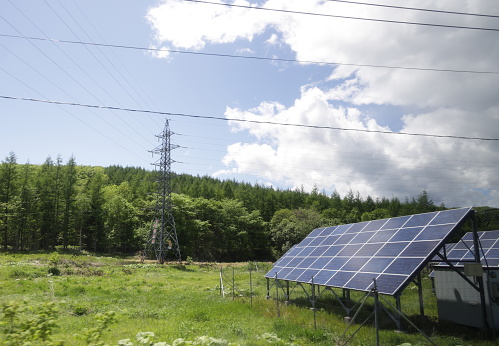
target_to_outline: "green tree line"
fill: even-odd
[[[142,249],[154,215],[156,185],[154,181],[157,173],[142,168],[114,166],[105,167],[89,166],[78,166],[74,157],[70,157],[65,163],[59,155],[55,160],[49,156],[42,165],[20,164],[12,151],[0,164],[0,240],[3,251],[30,251],[74,248],[103,253],[134,253]],[[205,261],[273,260],[302,239],[314,228],[438,210],[446,207],[435,205],[426,191],[411,199],[363,197],[352,191],[341,197],[336,191],[329,195],[315,188],[310,192],[299,189],[277,189],[256,184],[181,174],[172,174],[174,215],[182,256]]]

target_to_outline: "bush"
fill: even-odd
[[[49,267],[48,272],[50,274],[54,276],[59,276],[61,273],[60,269],[56,267]]]

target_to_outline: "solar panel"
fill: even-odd
[[[481,263],[485,266],[492,266],[496,267],[499,266],[499,231],[483,231],[481,232],[477,232],[479,240],[479,250]],[[473,241],[473,232],[469,232],[464,235],[460,241],[446,248],[447,259],[455,266],[464,266],[465,261],[473,261],[475,258],[475,249]],[[437,266],[449,266],[444,262],[439,262]],[[435,260],[440,261],[439,257]]]
[[[398,296],[402,291],[462,224],[473,212],[471,208],[462,208],[414,215],[315,229],[301,242],[297,244],[278,260],[264,277],[304,283],[312,283],[326,286],[364,291],[371,290],[373,279],[377,279],[377,288],[380,293]]]

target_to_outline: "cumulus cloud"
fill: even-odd
[[[401,132],[455,136],[499,138],[499,75],[491,74],[421,71],[396,67],[478,71],[497,71],[499,52],[496,32],[387,23],[254,10],[243,8],[204,5],[168,0],[151,9],[148,18],[155,31],[157,43],[199,50],[209,43],[227,44],[240,40],[252,41],[255,36],[266,34],[266,43],[275,47],[288,46],[301,61],[327,61],[357,65],[339,65],[321,79],[321,87],[305,86],[292,106],[286,107],[277,100],[263,100],[258,108],[251,109],[227,108],[226,117],[253,121],[316,125],[337,128],[377,131],[392,131],[367,111],[370,105],[396,106],[403,110],[400,114]],[[499,183],[496,170],[499,159],[497,142],[319,129],[250,122],[230,122],[233,131],[245,131],[255,137],[254,142],[229,144],[223,162],[228,168],[217,173],[221,176],[232,173],[257,175],[277,185],[302,186],[309,189],[314,185],[343,194],[351,189],[365,196],[413,196],[425,189],[447,205],[499,205]],[[498,27],[492,20],[482,17],[447,15],[416,11],[405,11],[324,1],[268,0],[260,5],[275,9],[414,22],[447,24],[477,27]],[[488,1],[461,1],[458,6],[453,0],[421,1],[404,4],[409,6],[444,10],[499,14],[499,4]],[[364,64],[394,67],[390,68],[369,67]],[[250,5],[247,1],[237,0],[237,4]]]

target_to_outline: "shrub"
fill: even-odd
[[[61,273],[60,269],[56,267],[49,267],[48,272],[50,274],[54,276],[59,276]]]

